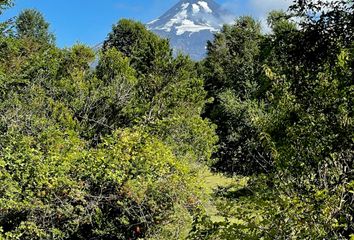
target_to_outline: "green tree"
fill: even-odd
[[[12,0],[2,0],[0,3],[0,15],[2,14],[4,10],[5,10],[11,6],[12,6],[13,2]]]
[[[125,55],[131,59],[131,65],[139,72],[137,73],[146,75],[160,70],[167,63],[172,60],[172,52],[168,40],[160,38],[153,33],[147,30],[143,24],[131,20],[123,19],[113,26],[112,31],[108,36],[103,45],[103,51],[108,49],[114,47]]]
[[[250,17],[241,17],[231,26],[225,25],[221,32],[216,35],[214,41],[208,44],[208,55],[204,63],[205,69],[206,89],[215,102],[208,105],[206,111],[206,116],[210,118],[218,127],[217,132],[220,140],[219,144],[221,148],[216,156],[219,160],[216,167],[230,173],[237,173],[251,174],[258,172],[268,171],[272,165],[270,155],[266,149],[260,144],[259,131],[252,123],[252,112],[257,105],[261,79],[260,78],[262,70],[260,61],[262,37],[261,33],[260,24]]]
[[[46,22],[42,14],[35,10],[29,9],[21,12],[17,18],[15,24],[16,33],[19,38],[27,38],[42,43],[51,44],[56,40],[53,34],[49,32],[49,23]]]
[[[0,37],[4,36],[3,35],[12,33],[11,25],[13,21],[13,19],[9,19],[4,22],[0,22]],[[11,0],[4,0],[0,2],[0,15],[7,9],[13,5],[13,1]]]

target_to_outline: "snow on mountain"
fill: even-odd
[[[205,56],[206,48],[206,44],[208,40],[212,40],[214,33],[218,32],[224,23],[230,23],[233,19],[232,15],[221,8],[217,3],[212,0],[181,0],[173,7],[159,18],[148,23],[147,28],[159,35],[166,38],[170,39],[171,44],[175,51],[176,52],[180,51],[191,56],[192,59],[199,60]]]
[[[212,11],[209,7],[207,2],[202,1],[198,1],[198,4],[208,13],[212,13]]]

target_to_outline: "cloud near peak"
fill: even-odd
[[[269,12],[273,10],[287,10],[289,6],[293,3],[293,0],[246,0],[248,1],[242,0],[226,0],[222,5],[223,8],[231,12],[237,16],[241,16],[248,15],[252,16],[261,22],[263,30],[267,33],[269,30],[266,20]]]

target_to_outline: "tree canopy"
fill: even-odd
[[[16,33],[19,38],[25,38],[37,41],[42,43],[46,43],[48,44],[52,43],[55,39],[53,34],[49,32],[49,23],[47,23],[41,13],[35,10],[30,9],[22,11],[16,19],[15,25]]]

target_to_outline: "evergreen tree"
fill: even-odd
[[[46,22],[42,14],[35,10],[29,9],[21,12],[17,18],[15,24],[16,33],[19,38],[25,38],[40,42],[40,43],[51,44],[54,42],[55,38],[53,34],[49,32],[49,23]]]
[[[214,41],[208,44],[208,55],[205,61],[206,90],[208,90],[209,96],[213,98],[214,102],[207,106],[206,114],[218,127],[218,131],[220,150],[216,156],[219,160],[216,167],[228,173],[235,173],[252,174],[258,172],[268,171],[272,166],[270,155],[260,143],[259,130],[252,125],[251,119],[253,106],[258,104],[258,99],[260,84],[260,78],[262,70],[260,60],[262,38],[260,24],[250,17],[241,17],[231,26],[226,25],[220,33],[216,34]]]

